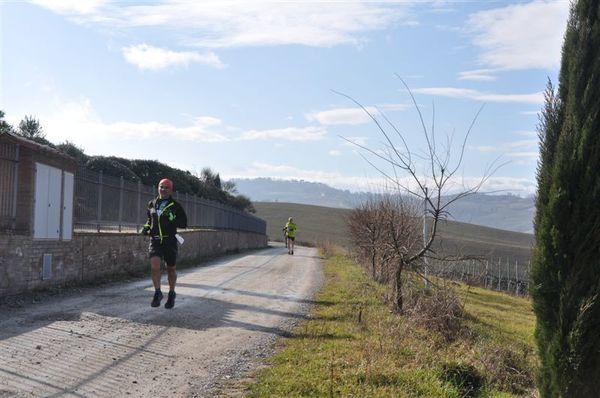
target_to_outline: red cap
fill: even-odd
[[[166,178],[165,178],[161,180],[160,181],[158,185],[160,186],[161,185],[167,186],[170,188],[168,189],[173,189],[173,185],[172,181]]]

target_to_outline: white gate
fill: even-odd
[[[62,176],[62,170],[40,163],[36,163],[35,196],[34,219],[34,239],[59,239],[60,235]]]

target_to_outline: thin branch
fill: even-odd
[[[456,172],[462,163],[463,158],[466,145],[466,143],[474,125],[485,105],[486,104],[482,104],[481,106],[472,120],[472,121],[466,134],[461,148],[461,153],[456,167],[452,173]]]

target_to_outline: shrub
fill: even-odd
[[[464,318],[464,311],[459,299],[454,291],[445,287],[433,287],[428,289],[418,288],[406,289],[405,298],[405,314],[414,322],[418,325],[434,331],[440,334],[446,342],[455,340],[464,330],[463,322]]]
[[[482,361],[487,373],[489,383],[504,391],[508,391],[515,394],[523,394],[534,386],[534,376],[528,361],[531,350],[525,347],[520,350],[510,347],[491,347],[493,348],[484,349],[482,355]]]
[[[442,366],[441,376],[441,380],[450,384],[458,389],[461,397],[476,397],[484,383],[484,378],[477,370],[474,366],[464,363],[450,362],[452,363],[447,363]]]

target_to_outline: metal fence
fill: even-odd
[[[428,266],[428,272],[447,279],[459,280],[466,283],[506,292],[517,295],[529,295],[530,283],[529,279],[530,275],[531,265],[530,260],[525,264],[516,260],[512,260],[508,258],[496,258],[498,259],[475,260],[452,262],[431,262]]]
[[[13,228],[16,220],[16,212],[18,181],[19,146],[7,143],[0,143],[0,227],[5,228]]]
[[[146,210],[148,202],[157,196],[156,188],[110,176],[106,176],[101,172],[96,172],[80,167],[75,179],[74,218],[74,227],[76,231],[139,231],[141,227],[146,221]],[[173,197],[182,205],[186,212],[188,220],[188,228],[232,230],[266,234],[266,222],[250,214],[220,203],[204,199],[191,195],[174,192]]]

